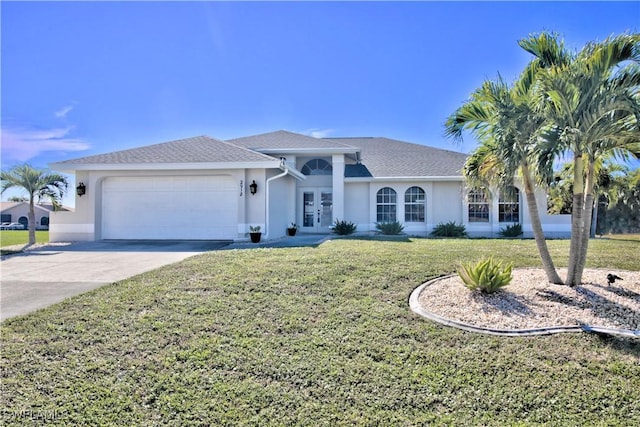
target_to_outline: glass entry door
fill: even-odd
[[[329,232],[333,221],[332,213],[333,209],[332,194],[331,189],[302,189],[299,193],[299,202],[301,205],[301,232]]]

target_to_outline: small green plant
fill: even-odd
[[[465,286],[471,290],[479,290],[484,293],[492,293],[497,291],[502,287],[506,286],[512,281],[512,272],[513,264],[509,263],[505,268],[502,263],[497,261],[492,256],[475,264],[463,264],[458,270],[458,274]]]
[[[517,223],[519,224],[515,224],[508,226],[507,226],[499,231],[499,235],[502,237],[509,238],[513,238],[520,237],[523,233],[521,224]]]
[[[261,230],[261,226],[259,225],[255,226],[249,226],[250,233],[259,233]]]
[[[454,220],[446,223],[439,223],[436,225],[431,233],[431,236],[438,237],[466,237],[467,235],[465,226],[462,224],[457,224]]]
[[[357,227],[354,223],[336,219],[334,225],[330,228],[335,234],[342,235],[350,235],[356,231]]]
[[[298,225],[292,222],[289,226],[288,229],[295,230],[299,229],[298,228]]]
[[[387,235],[398,235],[402,233],[404,229],[404,227],[401,223],[397,221],[391,222],[376,223],[376,227],[382,234]]]

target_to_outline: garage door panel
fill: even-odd
[[[234,239],[237,235],[237,216],[238,194],[235,188],[234,181],[230,176],[195,176],[191,177],[122,177],[106,179],[103,184],[103,201],[102,218],[104,239]]]

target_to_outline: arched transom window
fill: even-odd
[[[422,188],[415,186],[409,188],[405,193],[405,222],[425,222],[425,193]]]
[[[305,175],[309,176],[310,175],[332,175],[332,167],[330,163],[325,160],[321,159],[312,159],[305,164],[301,169],[301,172]]]
[[[500,194],[498,206],[499,222],[519,223],[520,219],[519,210],[520,212],[519,194],[519,190],[512,186],[510,186],[501,191]]]
[[[377,192],[377,222],[381,223],[396,222],[396,211],[397,195],[396,191],[388,187],[384,187]]]

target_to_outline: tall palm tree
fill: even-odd
[[[601,43],[590,43],[576,54],[562,55],[567,59],[552,64],[539,74],[536,90],[536,101],[539,111],[546,115],[548,128],[556,131],[549,133],[553,136],[540,144],[541,161],[540,168],[549,170],[554,160],[569,152],[573,158],[573,193],[571,238],[567,282],[569,286],[580,285],[585,264],[590,233],[597,165],[599,159],[612,153],[624,157],[640,155],[640,130],[637,123],[640,112],[640,34],[626,34],[608,39]],[[541,60],[562,51],[556,36],[545,34],[520,41],[520,46]]]
[[[534,190],[536,182],[541,182],[532,166],[538,134],[545,119],[532,109],[532,98],[530,93],[536,80],[536,74],[543,64],[542,61],[533,61],[527,67],[514,86],[510,87],[500,78],[496,81],[485,81],[483,85],[471,95],[471,99],[452,114],[446,121],[446,135],[460,140],[464,130],[468,130],[477,137],[481,144],[471,155],[465,165],[465,175],[471,183],[484,182],[497,185],[503,188],[512,183],[515,176],[519,173],[522,179],[531,220],[532,229],[543,267],[549,281],[558,284],[563,283],[555,268],[544,237]]]
[[[28,194],[29,207],[28,220],[29,240],[29,244],[33,244],[36,242],[35,231],[35,214],[34,207],[35,199],[50,199],[54,206],[54,209],[60,206],[61,200],[68,187],[68,182],[64,176],[35,168],[28,164],[12,167],[9,171],[4,171],[0,172],[1,189],[2,194],[8,189],[14,187],[22,188]]]

